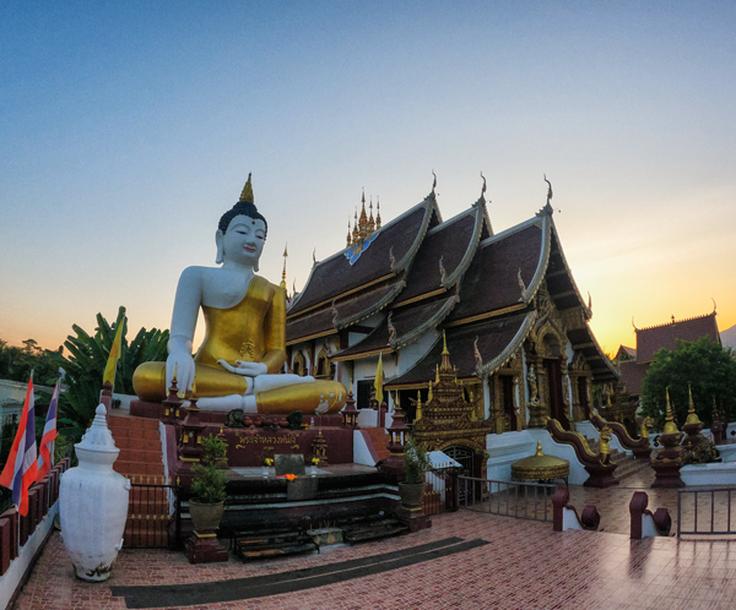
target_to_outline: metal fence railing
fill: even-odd
[[[678,489],[677,510],[677,535],[712,536],[736,536],[736,488],[690,489]]]
[[[154,484],[132,483],[129,498],[129,506],[124,538],[124,545],[129,548],[173,548],[179,545],[181,534],[181,505],[175,486],[163,484]]]
[[[503,516],[540,521],[551,521],[553,513],[552,508],[552,495],[558,485],[528,482],[504,481],[477,478],[460,475],[458,479],[458,503],[461,508]]]

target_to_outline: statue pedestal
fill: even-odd
[[[228,551],[221,544],[214,533],[210,534],[197,534],[195,531],[187,540],[185,544],[185,552],[189,562],[193,564],[200,563],[205,563],[222,562],[228,560]]]

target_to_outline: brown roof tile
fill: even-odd
[[[442,316],[438,320],[437,316],[447,315],[456,299],[453,296],[414,304],[391,311],[391,322],[396,332],[396,342],[402,346],[417,338],[429,329],[429,325],[435,325],[442,322]],[[343,350],[335,356],[339,359],[384,348],[390,350],[389,343],[388,316],[372,331],[364,339],[352,346]]]
[[[658,351],[663,348],[670,350],[676,349],[677,340],[694,341],[702,337],[707,337],[720,344],[720,338],[717,325],[715,311],[707,315],[648,328],[637,329],[636,333],[637,343],[637,362],[642,363],[650,362]]]
[[[526,313],[447,330],[447,340],[451,361],[457,368],[459,377],[469,377],[475,375],[476,363],[473,346],[476,337],[478,337],[478,347],[484,363],[490,363],[503,352],[517,335],[527,317]],[[442,341],[438,340],[428,354],[421,359],[416,366],[399,377],[387,380],[386,385],[390,387],[408,384],[416,384],[425,383],[434,377],[435,366],[440,363]]]
[[[434,199],[427,198],[393,221],[383,226],[373,242],[354,265],[350,264],[342,251],[316,264],[304,289],[287,313],[293,315],[309,307],[333,298],[346,291],[356,288],[380,277],[392,273],[390,254],[391,249],[396,263],[407,265],[418,247],[435,209]]]
[[[501,233],[482,242],[479,246],[473,261],[461,282],[461,300],[449,319],[456,320],[494,310],[521,302],[521,290],[517,276],[519,267],[525,284],[528,288],[543,257],[542,242],[542,227],[540,223],[534,222],[523,228],[506,234]]]
[[[640,395],[642,383],[648,368],[648,364],[643,364],[630,360],[620,362],[619,366],[620,370],[620,378],[624,385],[627,392],[631,395],[636,396]]]
[[[394,280],[381,284],[337,302],[334,309],[331,304],[325,305],[313,312],[298,316],[288,316],[286,325],[287,341],[292,343],[301,338],[332,329],[340,328],[373,314],[389,304],[404,287],[403,280]]]
[[[473,207],[454,218],[447,221],[433,228],[425,237],[411,267],[405,290],[397,297],[397,303],[442,287],[439,261],[441,257],[446,277],[450,277],[457,268],[469,247],[476,247],[471,241],[476,227],[478,212],[477,208]]]

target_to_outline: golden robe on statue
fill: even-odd
[[[202,305],[206,326],[206,337],[195,356],[197,397],[212,397],[233,394],[245,395],[252,392],[253,378],[227,372],[217,361],[224,360],[232,364],[240,360],[265,363],[269,374],[281,373],[286,358],[285,339],[286,307],[284,290],[261,277],[254,275],[241,302],[227,310]],[[346,398],[344,385],[335,381],[315,380],[309,383],[299,383],[255,393],[258,413],[288,413],[296,410],[305,413],[335,412],[343,406]],[[136,394],[143,400],[160,401],[166,396],[166,362],[148,362],[140,365],[134,373],[133,382]]]

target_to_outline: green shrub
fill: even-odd
[[[424,483],[424,474],[427,470],[429,465],[426,453],[424,450],[416,445],[413,439],[408,439],[405,444],[404,449],[404,464],[405,468],[404,483]]]
[[[195,464],[192,468],[193,476],[191,487],[191,493],[194,500],[205,503],[217,503],[223,501],[226,497],[226,472],[220,467],[226,464],[226,457],[227,445],[226,441],[214,435],[210,435],[202,438],[202,445],[203,453],[200,463]]]

